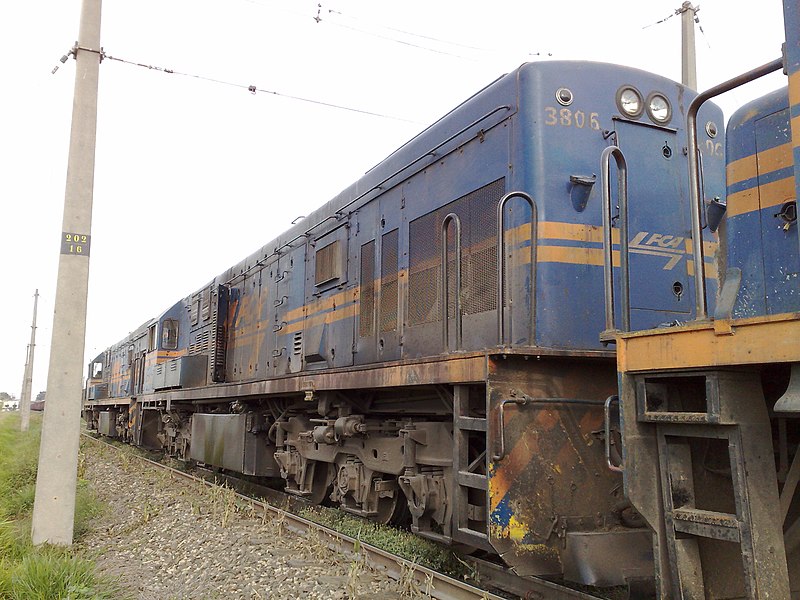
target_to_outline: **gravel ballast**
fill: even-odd
[[[88,480],[105,509],[78,545],[81,552],[95,561],[101,574],[117,577],[133,599],[216,599],[303,598],[316,599],[379,598],[386,600],[419,595],[415,590],[404,590],[401,583],[370,569],[362,561],[330,551],[313,533],[302,537],[286,530],[282,519],[247,507],[228,490],[208,487],[147,466],[136,458],[86,440],[83,444],[82,477]]]

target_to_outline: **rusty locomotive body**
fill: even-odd
[[[105,351],[91,363],[84,412],[87,422],[104,434],[244,475],[283,478],[287,492],[387,523],[407,522],[422,537],[496,553],[520,575],[544,575],[597,586],[623,585],[632,577],[653,577],[652,533],[625,497],[619,462],[620,433],[607,400],[618,386],[609,322],[623,318],[633,330],[694,319],[694,287],[684,113],[695,92],[666,79],[633,69],[583,61],[527,64],[492,83],[392,154],[352,186],[285,233]],[[705,194],[724,197],[722,112],[709,104],[701,109]],[[714,297],[716,234],[704,230],[705,285]],[[612,180],[627,188],[624,225],[609,194]],[[624,284],[629,291],[623,306],[609,304]],[[620,235],[630,243],[621,254]]]

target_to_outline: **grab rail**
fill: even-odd
[[[720,84],[696,96],[689,106],[687,113],[687,144],[688,160],[692,242],[694,273],[696,320],[703,320],[707,318],[707,307],[704,254],[702,235],[702,225],[700,221],[700,207],[703,200],[701,196],[701,171],[699,163],[699,150],[697,134],[697,116],[700,106],[705,102],[710,99],[763,76],[783,68],[783,58],[775,60]]]
[[[615,321],[612,224],[610,166],[610,157],[614,157],[617,165],[618,173],[617,178],[618,182],[620,230],[620,260],[622,297],[621,306],[622,332],[630,331],[630,292],[627,180],[627,165],[623,152],[616,146],[608,146],[601,155],[601,183],[603,202],[604,284],[605,308],[605,330],[600,339],[605,339],[616,331]]]
[[[611,407],[612,403],[616,403],[619,407],[619,397],[616,395],[612,395],[607,398],[604,404],[604,434],[605,456],[607,465],[610,471],[622,473],[624,471],[624,464],[615,465],[612,460],[611,453],[612,439],[610,420],[611,422]],[[618,455],[622,456],[621,451]]]
[[[443,218],[441,233],[442,240],[441,247],[442,273],[441,283],[442,311],[443,316],[442,321],[443,329],[442,333],[443,339],[443,348],[446,353],[449,349],[449,316],[448,312],[449,304],[449,267],[447,241],[447,232],[448,226],[451,221],[455,224],[455,294],[454,305],[456,324],[456,350],[460,350],[462,345],[461,295],[461,221],[457,214],[449,213]]]
[[[524,199],[531,206],[531,257],[530,264],[531,286],[530,296],[531,306],[530,337],[531,345],[535,345],[536,286],[535,273],[537,250],[538,222],[538,215],[536,205],[532,197],[524,192],[515,191],[507,194],[501,198],[498,204],[497,215],[498,230],[497,253],[498,275],[497,317],[498,337],[498,345],[505,345],[505,302],[506,288],[505,259],[505,217],[504,210],[506,202],[511,199],[517,197]]]
[[[560,404],[568,406],[573,405],[579,405],[599,407],[604,405],[603,401],[597,400],[573,398],[559,398],[551,397],[535,398],[528,395],[504,399],[499,402],[497,410],[498,425],[497,434],[497,440],[499,443],[499,449],[492,452],[491,459],[496,462],[503,459],[507,454],[505,438],[505,407],[510,404],[521,406],[552,404]]]

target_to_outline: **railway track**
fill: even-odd
[[[481,559],[469,558],[470,564],[482,587],[478,587],[414,563],[396,555],[261,500],[236,491],[236,497],[242,502],[260,511],[268,512],[282,519],[287,530],[301,536],[307,536],[311,529],[331,550],[362,559],[366,565],[396,580],[412,575],[419,590],[429,597],[444,600],[469,600],[478,598],[488,600],[506,600],[510,597],[519,597],[528,600],[596,600],[600,597],[544,580],[533,578],[520,578],[501,566]],[[212,487],[228,482],[235,489],[244,484],[273,502],[285,504],[287,499],[296,501],[295,497],[230,476],[206,471],[206,477],[197,476],[136,454],[128,454],[148,466],[169,472],[174,476]],[[120,447],[84,432],[82,436],[95,443],[122,452]],[[498,590],[502,595],[490,590]]]

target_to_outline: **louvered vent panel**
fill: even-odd
[[[200,299],[198,295],[194,295],[191,302],[190,309],[190,321],[191,325],[197,325],[199,320],[199,309]]]
[[[203,290],[202,295],[201,314],[202,320],[207,321],[211,316],[211,289],[210,287]]]
[[[395,230],[382,235],[380,316],[380,332],[387,332],[397,330],[398,290],[398,249],[399,229]]]
[[[212,297],[211,306],[211,314],[212,322],[210,327],[214,337],[214,346],[211,355],[209,367],[212,381],[217,382],[225,381],[227,341],[227,336],[226,319],[228,307],[228,297],[229,291],[227,287],[223,286],[218,286],[216,292]]]
[[[293,355],[297,356],[301,355],[302,351],[302,342],[303,336],[302,332],[295,332],[293,339]]]
[[[375,255],[375,241],[373,240],[361,246],[361,261],[360,280],[361,284],[360,303],[359,337],[371,337],[374,333],[375,275],[374,271]]]
[[[340,242],[337,240],[317,250],[315,257],[315,284],[319,285],[340,277],[339,271],[341,262],[339,252]]]
[[[206,329],[196,337],[194,343],[190,344],[188,351],[188,355],[195,355],[207,353],[209,349],[209,342],[210,334],[208,329]]]

